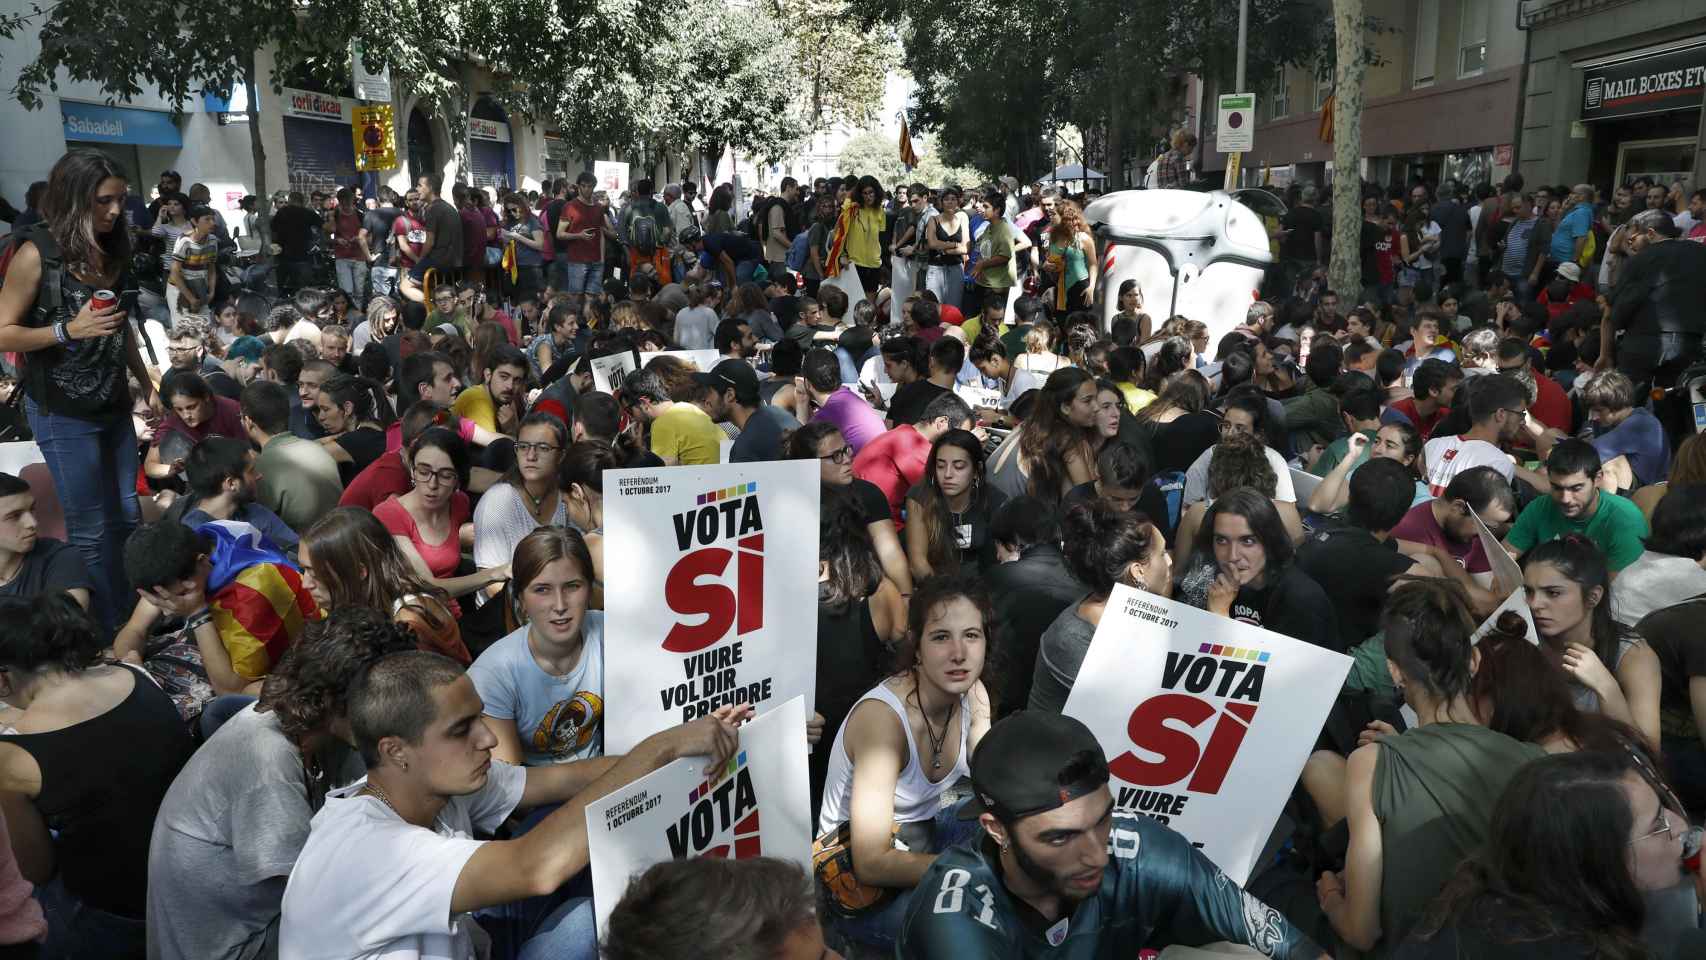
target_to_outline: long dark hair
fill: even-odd
[[[1537,545],[1523,559],[1523,568],[1540,563],[1551,564],[1579,588],[1585,606],[1589,595],[1597,586],[1601,591],[1601,597],[1588,614],[1591,622],[1591,642],[1594,652],[1607,669],[1615,672],[1619,645],[1627,631],[1613,620],[1611,610],[1611,587],[1605,556],[1594,542],[1579,533],[1569,535]]]
[[[97,235],[94,224],[94,204],[101,183],[109,177],[129,181],[125,171],[106,155],[96,150],[80,149],[67,152],[52,168],[45,193],[41,197],[39,212],[59,248],[63,266],[74,274],[97,276],[105,275],[112,264],[125,262],[132,253],[126,213],[121,213],[107,234]]]
[[[947,498],[941,490],[936,468],[937,458],[945,448],[956,447],[965,452],[973,467],[973,480],[966,511],[974,511],[986,494],[984,480],[984,455],[982,445],[975,435],[964,429],[947,430],[932,444],[921,486],[924,490],[915,521],[923,524],[928,534],[926,557],[932,569],[941,573],[958,572],[962,563]]]
[[[1468,692],[1471,678],[1471,639],[1475,626],[1464,591],[1451,581],[1417,578],[1404,583],[1390,594],[1380,619],[1387,659],[1397,665],[1406,682],[1420,685],[1434,698],[1445,703]]]
[[[871,596],[881,586],[883,571],[867,527],[852,496],[838,488],[824,487],[820,519],[819,558],[827,567],[827,580],[818,586],[818,603],[834,613],[843,613],[849,605]]]
[[[449,595],[419,576],[397,547],[391,534],[371,512],[353,507],[338,507],[313,524],[302,536],[300,548],[311,556],[316,577],[329,595],[328,612],[348,607],[364,607],[390,614],[399,603],[421,616],[435,634],[449,625],[433,609],[407,598],[428,596],[448,610]]]
[[[388,426],[397,420],[383,385],[371,378],[341,374],[328,379],[321,388],[335,406],[341,407],[346,403],[351,405],[356,421],[373,420],[383,426]]]
[[[930,614],[946,603],[963,597],[977,608],[982,619],[985,639],[985,662],[980,677],[987,689],[992,689],[990,664],[998,645],[996,634],[996,619],[987,586],[976,576],[951,574],[930,577],[915,585],[914,593],[908,606],[908,631],[895,647],[893,674],[900,675],[910,673],[916,666],[919,645]]]
[[[1149,556],[1160,534],[1146,514],[1140,511],[1123,512],[1115,509],[1106,500],[1096,499],[1075,504],[1062,516],[1063,558],[1066,568],[1098,597],[1106,597],[1132,563],[1143,561]]]
[[[305,625],[301,636],[266,676],[256,712],[274,712],[282,733],[300,747],[313,733],[325,730],[332,721],[346,715],[346,693],[352,676],[388,654],[418,649],[415,633],[376,610],[365,606],[345,606],[331,611],[325,619]]]
[[[1062,367],[1049,375],[1019,432],[1020,451],[1029,462],[1028,493],[1051,505],[1059,505],[1065,493],[1068,477],[1065,464],[1067,456],[1077,446],[1090,451],[1089,437],[1061,413],[1060,408],[1070,404],[1078,390],[1087,382],[1092,382],[1091,375],[1080,367]]]
[[[1507,610],[1493,629],[1476,644],[1480,657],[1469,686],[1469,698],[1476,715],[1487,728],[1525,742],[1538,743],[1552,736],[1564,736],[1576,750],[1619,750],[1640,739],[1638,732],[1597,712],[1584,712],[1576,706],[1567,674],[1538,647],[1528,641],[1526,624],[1520,615]]]
[[[1252,487],[1239,487],[1227,492],[1215,500],[1203,516],[1194,547],[1197,556],[1212,561],[1214,556],[1213,543],[1215,519],[1221,515],[1235,515],[1243,518],[1264,548],[1265,564],[1262,576],[1264,583],[1271,584],[1294,557],[1294,547],[1271,498]]]
[[[1209,405],[1210,393],[1207,381],[1193,370],[1183,370],[1166,377],[1164,382],[1159,384],[1158,396],[1135,415],[1139,423],[1151,422],[1160,414],[1169,409],[1179,409],[1188,414],[1199,413]],[[1158,368],[1152,363],[1149,369],[1152,373]]]
[[[1433,939],[1448,922],[1471,926],[1509,944],[1564,937],[1590,946],[1585,955],[1612,960],[1636,960],[1650,956],[1640,934],[1645,918],[1645,903],[1629,869],[1627,841],[1634,823],[1623,781],[1632,772],[1652,784],[1663,802],[1670,792],[1657,780],[1652,763],[1638,746],[1622,751],[1590,751],[1547,756],[1525,765],[1512,779],[1494,807],[1483,850],[1463,864],[1413,934],[1423,942]]]

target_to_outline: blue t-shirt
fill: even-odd
[[[1603,463],[1621,456],[1626,457],[1639,485],[1648,485],[1665,479],[1670,451],[1666,434],[1662,425],[1650,411],[1637,408],[1619,424],[1588,439],[1598,452]]]
[[[1586,235],[1591,231],[1592,217],[1592,204],[1578,203],[1563,216],[1553,233],[1549,254],[1551,259],[1562,262],[1574,260],[1574,244],[1577,239]]]
[[[800,427],[798,421],[783,408],[763,402],[749,418],[731,447],[729,457],[730,463],[781,460],[780,446],[784,432]]]
[[[540,766],[602,756],[603,683],[604,677],[603,641],[604,614],[599,611],[587,611],[583,628],[583,651],[579,662],[569,674],[557,677],[546,673],[534,658],[528,646],[529,626],[520,627],[485,650],[467,671],[484,703],[484,714],[495,718],[514,720],[528,766]]]
[[[762,260],[763,252],[759,244],[746,235],[737,233],[710,233],[703,236],[704,253],[711,259],[707,265],[714,262],[718,254],[727,253],[732,261],[737,264],[749,261]]]
[[[270,509],[256,502],[251,502],[236,511],[230,519],[250,524],[258,530],[280,550],[286,552],[295,550],[301,537]],[[194,528],[216,520],[212,516],[199,508],[186,511],[181,519],[185,525]]]

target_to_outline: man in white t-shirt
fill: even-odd
[[[525,942],[554,958],[596,960],[597,946],[589,898],[566,899],[559,890],[588,864],[586,804],[679,757],[710,755],[716,767],[737,748],[734,724],[744,716],[729,710],[649,737],[628,754],[544,767],[519,767],[491,761],[496,739],[482,720],[483,702],[459,664],[436,654],[412,651],[386,656],[354,679],[347,699],[351,732],[369,770],[366,778],[329,794],[291,871],[284,897],[278,954],[281,960],[475,960],[494,946],[507,956]],[[561,804],[524,834],[509,841],[479,841],[474,832],[490,833],[516,809]]]
[[[1266,436],[1269,414],[1266,399],[1257,389],[1240,386],[1229,393],[1220,427],[1222,436],[1242,434],[1260,439]],[[1264,453],[1276,476],[1274,504],[1289,534],[1296,540],[1302,537],[1303,531],[1296,505],[1296,495],[1290,469],[1284,458],[1274,448],[1264,445]],[[1208,475],[1215,448],[1211,445],[1186,469],[1183,499],[1184,504],[1205,501],[1208,497]]]
[[[1528,401],[1527,390],[1512,377],[1502,374],[1490,374],[1467,381],[1458,389],[1455,399],[1458,404],[1467,404],[1472,426],[1463,434],[1436,435],[1424,447],[1425,479],[1431,493],[1436,497],[1442,496],[1454,477],[1463,470],[1481,466],[1491,467],[1508,481],[1517,474],[1517,467],[1504,449],[1523,432]]]

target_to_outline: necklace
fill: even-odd
[[[520,489],[524,495],[530,502],[530,511],[537,522],[543,523],[544,521],[540,516],[542,503],[556,491],[550,489],[536,497],[522,485]],[[554,512],[555,508],[554,504],[551,512]]]
[[[384,790],[378,785],[370,780],[363,786],[363,791],[380,800],[394,814],[401,818],[402,816]]]
[[[942,766],[941,755],[945,741],[957,704],[951,702],[949,711],[939,735],[935,731],[932,726],[927,712],[922,705],[922,698],[914,690],[914,698],[918,705],[921,716],[926,726],[927,735],[932,749],[932,770],[940,770]]]

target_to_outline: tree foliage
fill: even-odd
[[[990,182],[993,178],[982,171],[971,167],[947,165],[927,137],[914,138],[914,147],[919,156],[919,165],[908,172],[899,159],[898,140],[880,133],[862,132],[849,139],[842,149],[839,158],[840,172],[844,175],[875,176],[887,189],[900,182],[920,182],[933,187],[949,184],[972,186]]]
[[[815,130],[839,122],[862,128],[879,119],[877,113],[883,102],[886,78],[899,64],[899,43],[892,28],[882,24],[865,28],[849,13],[847,0],[772,0],[772,9],[793,42],[804,121]]]

